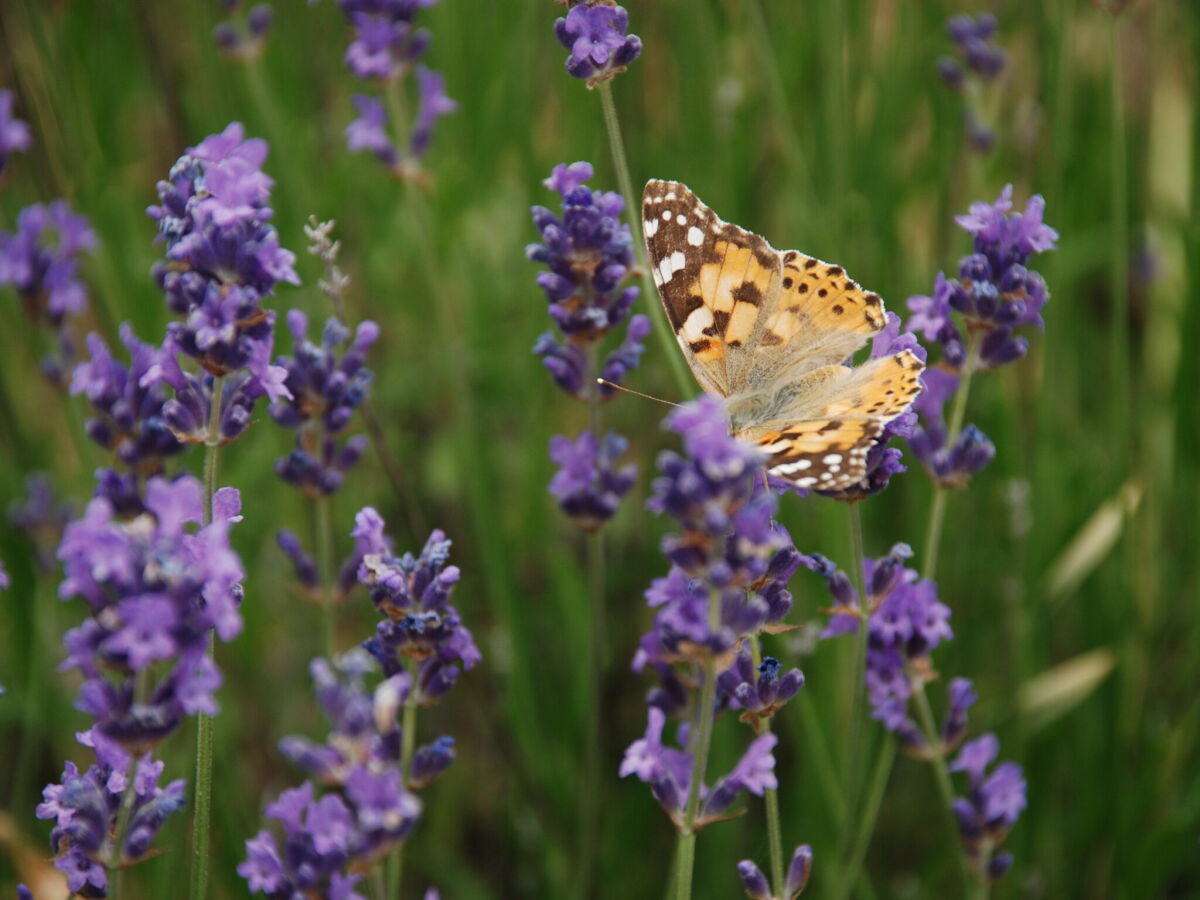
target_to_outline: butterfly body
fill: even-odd
[[[757,445],[768,457],[768,471],[803,487],[829,491],[845,490],[864,478],[867,454],[888,422],[905,411],[919,392],[923,363],[908,350],[851,367],[844,363],[888,322],[880,296],[863,290],[839,267],[795,251],[776,251],[763,237],[723,221],[688,188],[677,182],[652,180],[646,186],[643,198],[643,225],[653,278],[683,353],[703,390],[724,397],[735,435]]]

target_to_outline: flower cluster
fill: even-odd
[[[995,133],[979,109],[980,96],[988,84],[996,79],[1005,67],[1006,57],[1004,50],[993,43],[998,21],[992,13],[983,13],[974,18],[965,14],[954,16],[947,24],[947,30],[956,47],[959,59],[947,56],[938,60],[938,70],[944,82],[952,89],[967,96],[964,111],[968,141],[971,147],[980,152],[990,151],[995,143]]]
[[[571,76],[587,81],[590,88],[621,73],[642,51],[642,42],[638,36],[625,34],[629,24],[627,11],[612,0],[585,0],[569,10],[566,17],[555,21],[555,36],[569,52],[564,66]]]
[[[679,728],[679,749],[663,743],[662,734],[667,715],[678,715],[687,723],[690,700],[685,684],[696,681],[692,675],[681,676],[675,666],[694,667],[730,652],[740,640],[780,621],[792,607],[786,583],[801,561],[784,530],[773,522],[774,496],[760,487],[761,459],[755,450],[731,437],[725,410],[718,399],[707,394],[669,414],[667,425],[683,437],[686,456],[665,450],[659,460],[660,477],[654,481],[648,507],[675,519],[679,530],[663,539],[663,551],[673,567],[666,577],[655,580],[646,597],[657,610],[651,631],[642,638],[632,665],[637,672],[651,667],[660,677],[660,686],[650,693],[647,733],[627,749],[620,775],[634,774],[650,785],[655,797],[679,826],[691,783],[694,753],[690,726]],[[796,693],[804,679],[796,669],[779,678],[777,661],[765,662],[756,679],[748,661],[738,655],[717,681],[718,703],[745,709],[747,718],[764,717]],[[698,784],[699,825],[722,818],[742,788],[759,795],[776,784],[773,772],[775,736],[766,732],[755,738],[733,772],[710,787]]]
[[[268,3],[259,3],[247,10],[243,24],[230,18],[216,25],[213,30],[213,39],[219,49],[229,58],[243,60],[254,60],[261,52],[273,20],[273,9]],[[241,0],[225,0],[225,4],[232,15],[241,4]]]
[[[8,157],[14,151],[27,151],[32,142],[31,134],[28,124],[13,115],[14,94],[11,90],[0,90],[0,178],[4,174]]]
[[[48,325],[57,332],[60,358],[46,357],[42,363],[44,373],[55,383],[62,381],[65,369],[75,360],[75,345],[67,327],[67,318],[83,312],[87,306],[87,291],[77,275],[81,254],[92,251],[97,243],[95,235],[82,215],[74,214],[64,199],[47,205],[35,204],[21,210],[18,215],[16,229],[11,233],[0,232],[0,286],[11,285],[16,291],[29,318],[35,323]]]
[[[379,661],[388,678],[410,666],[415,670],[414,702],[419,705],[435,704],[455,684],[461,669],[469,670],[483,658],[455,607],[449,601],[461,573],[457,567],[448,564],[451,543],[440,530],[433,530],[418,558],[409,553],[395,557],[383,534],[384,522],[377,512],[368,506],[358,513],[353,534],[363,554],[357,580],[368,588],[377,610],[383,615],[374,636],[362,645]]]
[[[1028,352],[1028,339],[1013,332],[1021,326],[1045,327],[1041,312],[1050,296],[1042,275],[1026,267],[1033,255],[1054,249],[1058,234],[1043,221],[1044,202],[1040,194],[1029,198],[1023,213],[1012,213],[1012,186],[1006,186],[994,203],[973,203],[968,215],[956,217],[957,223],[973,238],[973,252],[960,260],[958,279],[938,274],[932,296],[909,297],[910,316],[907,326],[942,348],[938,367],[925,371],[923,396],[913,405],[921,420],[910,436],[910,447],[939,484],[959,487],[994,458],[994,445],[973,425],[961,430],[962,398],[958,396],[955,414],[947,425],[943,412],[946,402],[962,388],[970,374],[977,369],[991,369],[1019,359]]]
[[[378,337],[380,328],[373,322],[365,321],[359,324],[350,344],[350,331],[336,318],[327,319],[319,346],[308,339],[308,319],[300,310],[291,310],[286,318],[293,340],[293,356],[277,358],[276,365],[286,371],[285,385],[289,395],[272,403],[269,408],[270,414],[277,423],[296,432],[295,448],[288,456],[276,461],[276,471],[280,477],[312,496],[335,493],[341,485],[344,474],[360,459],[366,445],[365,437],[354,437],[339,447],[338,437],[348,426],[353,412],[367,397],[372,375],[365,365],[366,352]]]
[[[285,827],[284,851],[280,854],[274,837],[266,829],[246,842],[247,859],[237,868],[252,890],[277,899],[318,891],[324,896],[348,898],[362,874],[348,874],[350,869],[361,870],[378,862],[409,834],[421,813],[421,803],[405,783],[402,761],[403,736],[398,716],[411,694],[411,678],[403,672],[382,681],[371,693],[365,688],[365,677],[375,668],[369,655],[360,649],[345,654],[333,663],[315,658],[310,667],[317,698],[332,728],[325,744],[294,736],[280,741],[281,752],[328,789],[318,800],[312,781],[285,792],[265,812]],[[421,747],[411,763],[414,781],[419,768],[425,784],[447,767],[454,756],[451,748],[444,753]],[[432,755],[438,758],[432,765],[423,760]]]
[[[97,334],[88,335],[87,345],[92,357],[75,368],[70,388],[72,394],[86,394],[95,414],[86,424],[87,433],[99,445],[112,452],[116,462],[128,471],[125,475],[115,470],[105,472],[97,483],[102,495],[107,496],[119,514],[142,512],[140,478],[162,473],[164,459],[181,451],[183,446],[171,431],[164,414],[167,392],[160,383],[142,384],[148,372],[160,364],[160,349],[137,340],[129,323],[121,325],[120,338],[131,356],[128,366],[115,359],[105,341]]]
[[[358,93],[353,99],[360,115],[346,129],[347,144],[351,151],[366,150],[372,153],[399,177],[410,177],[419,171],[419,162],[429,148],[438,118],[456,111],[458,105],[445,94],[443,75],[416,62],[428,51],[431,41],[430,31],[414,25],[418,9],[434,5],[438,0],[338,0],[338,4],[355,30],[355,36],[345,55],[346,65],[357,78],[383,83],[384,89],[398,96],[402,88],[401,81],[415,66],[417,113],[412,123],[391,122],[387,106],[373,96]],[[406,140],[391,130],[407,128]]]
[[[966,773],[969,785],[968,796],[955,799],[954,810],[961,837],[973,866],[982,878],[993,880],[1000,878],[1009,870],[1014,860],[1011,853],[997,849],[1026,806],[1026,785],[1021,767],[1013,762],[1000,763],[989,774],[988,769],[998,756],[999,746],[996,736],[989,733],[965,744],[950,767],[951,771]]]
[[[37,806],[37,818],[56,820],[49,840],[56,856],[54,866],[66,876],[71,894],[89,898],[107,897],[107,865],[128,865],[145,857],[156,834],[170,815],[180,810],[185,802],[185,782],[180,778],[161,788],[157,783],[165,765],[147,753],[138,758],[131,772],[131,754],[94,728],[76,736],[80,743],[95,750],[96,763],[82,773],[73,762],[67,761],[60,782],[43,788],[44,801]],[[121,819],[124,814],[125,824],[121,834]],[[126,797],[127,789],[132,789],[132,796]],[[122,814],[123,803],[129,810]],[[120,849],[114,846],[121,839]]]
[[[159,205],[148,208],[148,214],[159,223],[160,238],[166,243],[166,261],[155,265],[153,276],[165,294],[168,307],[183,320],[169,324],[166,354],[179,350],[197,360],[201,367],[215,377],[245,370],[272,399],[287,394],[282,385],[283,374],[269,365],[273,340],[274,313],[261,307],[262,298],[271,294],[279,280],[298,285],[293,253],[280,246],[278,234],[270,223],[273,213],[268,204],[273,180],[261,170],[269,148],[262,139],[245,139],[243,125],[234,121],[220,134],[207,137],[173,165],[167,180],[158,182]]]
[[[526,257],[547,267],[536,279],[550,301],[549,312],[562,338],[547,330],[537,340],[533,349],[558,386],[579,400],[596,403],[609,399],[625,376],[639,364],[650,329],[649,319],[642,315],[628,316],[639,288],[622,285],[634,263],[631,229],[620,221],[624,200],[616,193],[590,190],[585,183],[593,174],[592,166],[584,161],[557,165],[544,184],[562,197],[561,216],[537,205],[531,211],[542,240],[527,247]],[[616,513],[620,500],[636,481],[634,466],[616,467],[628,443],[614,432],[601,436],[585,430],[575,441],[560,435],[551,440],[550,455],[559,468],[549,487],[565,513],[581,528],[595,531]],[[623,339],[602,361],[598,357],[598,343],[628,320]]]
[[[193,531],[202,520],[203,490],[198,480],[187,475],[173,482],[157,477],[147,481],[144,513],[128,521],[119,520],[109,499],[93,498],[82,517],[67,526],[58,554],[66,573],[59,592],[63,599],[79,595],[88,603],[92,616],[64,636],[68,655],[62,667],[79,669],[85,679],[76,705],[95,719],[97,731],[136,755],[149,751],[179,725],[184,715],[216,712],[213,694],[222,677],[206,651],[212,631],[226,641],[239,634],[242,566],[228,539],[229,525],[241,519],[238,491],[224,487],[213,498],[213,523]]]

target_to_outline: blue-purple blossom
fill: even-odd
[[[986,734],[965,744],[949,767],[951,772],[966,772],[969,789],[966,797],[955,798],[954,809],[962,841],[976,873],[985,880],[994,880],[1003,876],[1011,866],[1013,859],[1010,853],[997,850],[1027,805],[1026,784],[1021,767],[1015,763],[1007,762],[997,765],[989,774],[988,769],[998,756],[999,744],[994,734]]]
[[[767,878],[752,860],[744,860],[738,863],[738,873],[747,896],[753,900],[793,900],[805,890],[811,873],[813,857],[812,848],[808,845],[801,845],[795,849],[786,874],[782,897],[777,898],[772,894]]]
[[[418,106],[417,115],[409,135],[409,152],[411,157],[419,159],[426,153],[431,143],[436,124],[439,119],[456,111],[458,107],[457,102],[448,97],[444,88],[444,78],[440,73],[418,64],[416,71],[418,94]]]
[[[86,424],[88,435],[99,445],[112,452],[116,461],[125,468],[142,476],[161,473],[164,458],[182,451],[183,446],[170,430],[162,411],[168,395],[160,383],[143,384],[142,380],[153,367],[160,365],[160,348],[140,342],[127,322],[120,328],[120,337],[130,356],[129,365],[116,360],[104,340],[97,334],[89,335],[86,342],[92,359],[80,363],[74,371],[69,391],[73,394],[85,393],[95,413]]]
[[[97,241],[84,216],[72,212],[65,200],[58,200],[48,205],[36,204],[26,207],[18,213],[16,227],[12,233],[0,231],[0,287],[11,285],[16,292],[26,313],[34,323],[47,325],[56,331],[60,359],[48,356],[42,363],[44,373],[54,382],[60,382],[66,369],[75,361],[75,344],[67,326],[67,320],[82,313],[87,308],[87,291],[78,274],[81,255],[95,249]]]
[[[566,17],[555,21],[555,34],[560,43],[570,51],[564,65],[571,76],[588,81],[589,86],[613,78],[640,54],[643,44],[638,36],[625,34],[628,28],[628,13],[624,8],[608,0],[586,0],[572,8]]]
[[[960,378],[956,375],[940,369],[929,369],[923,376],[925,388],[913,407],[919,417],[919,423],[909,438],[909,446],[913,453],[922,463],[935,482],[944,487],[964,487],[971,477],[990,463],[995,456],[995,446],[975,425],[969,425],[963,429],[952,446],[947,446],[948,432],[944,414],[945,402],[957,392]]]
[[[634,775],[650,786],[655,797],[676,824],[681,825],[690,786],[693,756],[690,752],[664,744],[662,735],[667,718],[661,708],[650,706],[648,713],[647,727],[644,736],[629,745],[619,769],[620,778]],[[729,774],[711,786],[699,785],[700,812],[696,822],[696,829],[727,816],[727,811],[743,790],[762,797],[764,790],[778,787],[774,772],[775,761],[772,751],[778,740],[776,736],[768,733],[754,740]],[[686,731],[684,727],[680,742],[685,743]]]
[[[10,586],[10,577],[5,567],[4,561],[0,558],[0,590],[7,590]]]
[[[1023,213],[1012,213],[1012,185],[1006,186],[994,203],[973,203],[968,214],[956,217],[956,222],[973,237],[973,252],[960,261],[958,279],[948,279],[939,273],[932,296],[917,296],[909,299],[909,328],[922,333],[926,340],[939,343],[943,351],[943,364],[956,371],[967,365],[991,369],[1023,357],[1029,348],[1026,338],[1014,335],[1014,328],[1027,325],[1044,328],[1041,311],[1050,296],[1042,276],[1026,267],[1032,255],[1054,249],[1058,234],[1043,222],[1044,201],[1039,194],[1029,198]],[[955,313],[960,315],[965,331],[977,346],[975,359],[967,360],[967,342]]]
[[[985,154],[994,147],[996,139],[995,132],[985,119],[979,107],[980,95],[1005,67],[1006,57],[1005,51],[993,42],[997,27],[996,16],[985,12],[974,18],[968,15],[957,15],[947,22],[947,31],[955,43],[958,57],[941,57],[937,63],[938,72],[945,84],[964,97],[963,117],[967,139],[970,147]]]
[[[364,552],[358,571],[358,581],[368,587],[377,610],[383,615],[374,636],[363,644],[389,677],[403,670],[407,659],[416,663],[416,683],[413,687],[416,702],[426,706],[437,702],[455,683],[461,670],[470,670],[483,658],[470,632],[463,624],[457,610],[449,601],[460,576],[459,568],[448,564],[451,543],[440,530],[433,530],[418,558],[409,553],[398,557],[392,554],[382,537],[382,521],[374,509],[368,507],[358,513],[354,534]]]
[[[364,321],[358,325],[352,343],[350,331],[336,318],[327,319],[319,345],[308,339],[308,319],[300,310],[291,310],[286,318],[293,340],[293,354],[276,359],[276,366],[286,372],[284,383],[288,395],[275,400],[269,407],[270,414],[277,423],[296,432],[295,445],[290,454],[276,461],[276,474],[311,496],[334,493],[341,485],[344,475],[360,459],[366,444],[366,437],[359,436],[339,444],[338,437],[349,425],[353,412],[367,398],[373,375],[365,366],[366,352],[379,336],[379,328],[374,322]]]
[[[242,123],[233,122],[220,134],[212,135],[190,149],[172,166],[167,180],[158,182],[160,205],[148,207],[147,213],[158,222],[160,237],[166,244],[166,262],[157,263],[152,274],[166,296],[167,306],[182,319],[167,325],[171,348],[188,354],[212,375],[224,375],[246,369],[272,399],[285,395],[278,373],[269,366],[273,337],[274,313],[260,305],[280,281],[299,285],[292,253],[281,246],[268,204],[273,180],[261,170],[269,148],[262,139],[245,139]]]
[[[785,671],[779,661],[772,657],[766,657],[757,667],[753,665],[749,648],[741,647],[730,667],[719,675],[717,685],[718,697],[732,708],[742,710],[741,721],[752,722],[772,716],[803,687],[805,679],[802,672],[795,668]]]
[[[0,177],[5,173],[8,156],[15,151],[26,151],[31,146],[32,138],[28,124],[13,115],[14,94],[11,90],[0,90]]]
[[[145,512],[126,522],[116,518],[110,501],[100,496],[90,502],[83,516],[66,527],[58,553],[65,572],[59,591],[61,598],[82,597],[89,605],[91,617],[64,637],[68,655],[61,668],[78,669],[85,678],[76,705],[95,719],[98,731],[136,754],[150,750],[179,725],[184,715],[217,712],[213,694],[222,677],[206,652],[211,632],[227,642],[240,632],[243,570],[228,540],[229,525],[240,520],[240,499],[235,489],[222,487],[213,498],[213,522],[193,531],[202,521],[203,493],[199,480],[187,475],[173,482],[157,477],[146,482]]]
[[[111,862],[122,802],[127,790],[130,754],[94,728],[76,736],[81,744],[93,748],[97,762],[82,773],[73,762],[67,761],[60,783],[48,785],[43,791],[43,802],[37,806],[37,817],[56,821],[49,840],[55,854],[54,866],[66,876],[69,891],[82,897],[97,898],[107,896],[107,865]],[[165,764],[146,753],[138,759],[132,787],[133,793],[128,827],[118,857],[122,866],[134,863],[146,856],[157,833],[168,817],[182,808],[185,802],[185,782],[180,778],[163,787],[157,785]]]
[[[550,443],[550,458],[559,467],[550,481],[549,490],[555,497],[564,513],[579,527],[590,532],[599,529],[615,514],[622,498],[636,482],[636,466],[630,464],[618,467],[618,460],[628,449],[628,440],[611,431],[600,441],[589,431],[584,431],[575,441],[561,435],[552,437]]]
[[[307,589],[314,591],[319,587],[319,578],[317,564],[313,557],[305,551],[297,535],[293,531],[282,529],[277,532],[276,539],[279,547],[291,562],[298,581]]]
[[[268,3],[259,3],[248,9],[243,22],[238,22],[231,18],[221,22],[213,30],[213,39],[220,50],[229,58],[241,60],[254,60],[261,52],[273,20],[273,9]],[[240,4],[240,0],[232,0],[226,3],[232,14]]]

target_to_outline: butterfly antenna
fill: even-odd
[[[603,378],[598,377],[595,383],[617,390],[669,406],[676,407],[681,405],[668,401],[628,388]]]

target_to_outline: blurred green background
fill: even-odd
[[[957,635],[934,659],[943,675],[974,678],[980,697],[971,730],[998,732],[1004,756],[1025,766],[1031,804],[1007,842],[1018,860],[994,897],[1185,898],[1200,896],[1200,594],[1197,543],[1200,341],[1197,74],[1200,8],[1187,0],[1133,1],[1118,18],[1083,0],[956,5],[927,0],[628,0],[631,22],[646,51],[613,85],[635,184],[654,176],[684,180],[725,218],[844,266],[899,311],[969,247],[951,217],[1013,182],[1018,203],[1040,191],[1061,248],[1036,260],[1052,291],[1045,330],[1023,362],[976,381],[968,416],[997,442],[998,459],[950,502],[939,580]],[[102,245],[85,266],[93,308],[83,326],[112,339],[121,320],[158,343],[169,315],[148,274],[160,251],[144,207],[181,151],[236,119],[270,142],[276,220],[284,245],[297,252],[304,288],[281,287],[273,306],[327,313],[300,227],[310,214],[338,220],[353,317],[380,321],[374,405],[404,478],[398,495],[370,453],[334,502],[341,553],[359,506],[378,506],[400,548],[419,549],[430,526],[446,529],[464,575],[456,601],[486,657],[442,706],[420,716],[420,739],[455,734],[459,760],[433,788],[408,852],[406,896],[438,883],[447,899],[566,896],[573,877],[575,807],[585,728],[583,651],[589,628],[580,543],[547,493],[549,435],[584,429],[587,410],[558,393],[529,348],[550,322],[523,247],[536,237],[527,208],[556,199],[540,185],[555,163],[586,158],[597,166],[593,186],[617,189],[597,96],[563,72],[551,0],[447,0],[419,14],[435,36],[427,63],[443,72],[460,111],[442,121],[429,157],[428,216],[415,215],[409,193],[368,156],[347,153],[342,135],[359,85],[341,63],[349,33],[334,3],[280,2],[263,58],[250,64],[222,59],[209,36],[224,12],[217,1],[5,0],[0,4],[0,80],[35,133],[32,153],[13,156],[0,197],[0,228],[11,228],[20,207],[62,196],[90,218]],[[296,591],[273,534],[285,523],[310,537],[310,506],[271,472],[292,439],[259,409],[258,423],[223,454],[221,481],[244,490],[246,519],[234,537],[247,568],[244,635],[217,653],[226,678],[217,725],[214,896],[245,896],[235,868],[268,800],[301,778],[273,748],[283,734],[324,735],[305,667],[320,646],[319,612]],[[656,548],[664,526],[642,508],[661,434],[661,407],[626,396],[606,408],[606,422],[629,436],[642,479],[608,531],[608,648],[601,755],[606,770],[597,897],[661,897],[674,834],[644,785],[615,777],[623,747],[643,732],[645,680],[626,665],[650,615],[640,594],[666,567]],[[35,785],[58,779],[63,758],[87,759],[71,736],[87,722],[72,706],[76,676],[55,673],[62,630],[83,617],[83,603],[55,601],[56,576],[38,576],[30,544],[0,522],[0,549],[14,583],[0,601],[0,798],[0,892],[46,868],[48,824],[34,819]],[[83,400],[64,397],[35,373],[48,338],[28,328],[11,294],[0,301],[0,501],[20,498],[27,473],[44,470],[80,510],[103,454],[82,437]],[[902,759],[894,770],[858,897],[957,897],[955,854],[927,765]],[[992,9],[1010,64],[987,98],[998,146],[983,158],[963,147],[963,100],[938,81],[936,59],[951,52],[946,18]],[[821,864],[837,847],[796,703],[776,720],[785,844],[813,843],[817,859],[811,893],[822,897]],[[734,862],[768,856],[760,802],[743,817],[700,834],[696,896],[740,897]],[[863,507],[869,557],[905,540],[920,550],[932,488],[917,467]],[[801,550],[849,561],[846,509],[824,500],[785,498],[781,514]],[[157,842],[169,851],[136,869],[127,896],[180,897],[189,820],[179,815]],[[777,636],[767,650],[803,667],[818,716],[836,718],[836,653]],[[678,400],[668,366],[653,338],[631,387]],[[339,644],[346,648],[369,635],[376,615],[360,592],[341,613]],[[793,581],[797,622],[816,618],[827,599],[821,581],[801,571]],[[37,777],[13,796],[11,756],[28,725]],[[191,727],[164,746],[169,776],[190,775]],[[722,721],[715,763],[729,762],[743,736]]]

